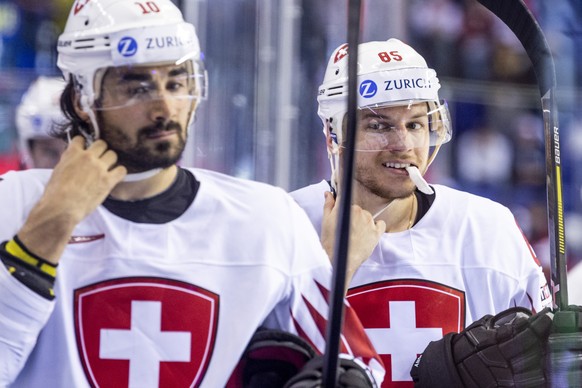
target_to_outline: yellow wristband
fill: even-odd
[[[27,263],[40,269],[44,273],[54,278],[56,277],[56,266],[53,265],[43,260],[41,260],[28,253],[14,238],[6,243],[5,250],[13,256]]]

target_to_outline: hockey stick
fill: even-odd
[[[512,31],[520,41],[532,63],[539,87],[543,112],[545,141],[546,179],[548,219],[548,229],[550,244],[551,272],[551,287],[554,300],[554,307],[563,310],[568,306],[567,286],[566,249],[563,211],[558,114],[556,99],[556,80],[555,67],[550,49],[543,32],[535,18],[522,0],[477,0],[503,21]]]
[[[350,219],[352,191],[353,161],[355,152],[353,146],[349,146],[344,149],[343,158],[343,165],[340,188],[342,194],[339,198],[339,210],[334,251],[332,285],[329,303],[330,307],[326,332],[326,345],[324,357],[323,382],[323,387],[335,387],[338,374],[338,360],[340,349],[341,329],[343,325],[344,309],[344,299],[350,226]],[[354,139],[356,134],[357,96],[357,72],[358,50],[360,27],[361,0],[349,0],[348,7],[348,86],[347,109],[347,139]]]

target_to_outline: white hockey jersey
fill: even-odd
[[[515,306],[522,306],[535,311],[551,306],[551,298],[545,277],[532,249],[517,225],[509,209],[487,199],[439,185],[432,185],[437,196],[428,211],[410,230],[396,233],[384,233],[370,258],[357,270],[350,285],[347,299],[358,315],[383,362],[386,369],[386,376],[382,387],[413,387],[409,372],[415,359],[423,351],[430,341],[439,339],[448,332],[458,332],[486,314],[494,314]],[[317,230],[321,230],[325,190],[329,192],[329,183],[324,181],[290,193],[307,213]]]
[[[195,200],[180,217],[163,224],[135,223],[114,215],[101,206],[77,226],[58,266],[54,301],[45,300],[12,277],[4,266],[0,267],[0,386],[29,387],[211,387],[223,387],[255,330],[261,325],[300,334],[323,353],[328,306],[325,297],[330,286],[331,272],[329,262],[307,217],[284,191],[264,184],[243,180],[204,170],[189,169],[200,183]],[[50,170],[29,170],[0,176],[0,240],[10,240],[24,222],[30,210],[40,196],[50,174]],[[371,367],[380,382],[384,371],[359,322],[355,320],[348,323],[351,331],[345,333],[342,349]]]

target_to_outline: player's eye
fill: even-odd
[[[423,126],[419,123],[417,122],[411,122],[413,123],[409,123],[407,127],[411,130],[417,130],[422,129]]]
[[[417,120],[419,121],[412,121],[408,123],[407,124],[407,129],[410,131],[418,131],[423,130],[423,129],[428,127],[428,122],[421,120]]]
[[[138,97],[151,94],[155,90],[154,86],[147,82],[131,82],[123,85],[123,93],[128,97]]]
[[[175,79],[177,80],[172,80],[168,82],[165,89],[173,93],[179,93],[184,92],[185,94],[187,90],[187,86],[186,79]]]
[[[389,131],[392,127],[390,126],[386,123],[376,119],[368,120],[364,128],[367,132],[373,132],[380,133]]]

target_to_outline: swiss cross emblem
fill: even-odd
[[[79,0],[75,2],[74,7],[74,15],[77,15],[84,7],[90,0]]]
[[[356,312],[376,350],[380,356],[386,369],[386,376],[382,387],[413,387],[410,370],[418,354],[422,353],[430,341],[437,340],[447,333],[461,331],[465,325],[465,292],[436,283],[424,280],[404,280],[400,279],[378,282],[350,289],[347,298],[350,304]]]
[[[334,60],[334,64],[336,63],[343,58],[348,54],[348,46],[346,43],[339,48],[338,49],[335,55]]]
[[[198,386],[205,373],[212,354],[216,334],[218,315],[218,296],[208,291],[190,284],[166,279],[140,277],[117,279],[98,283],[76,290],[74,294],[75,330],[79,354],[88,380],[92,386],[143,387],[185,387]]]

